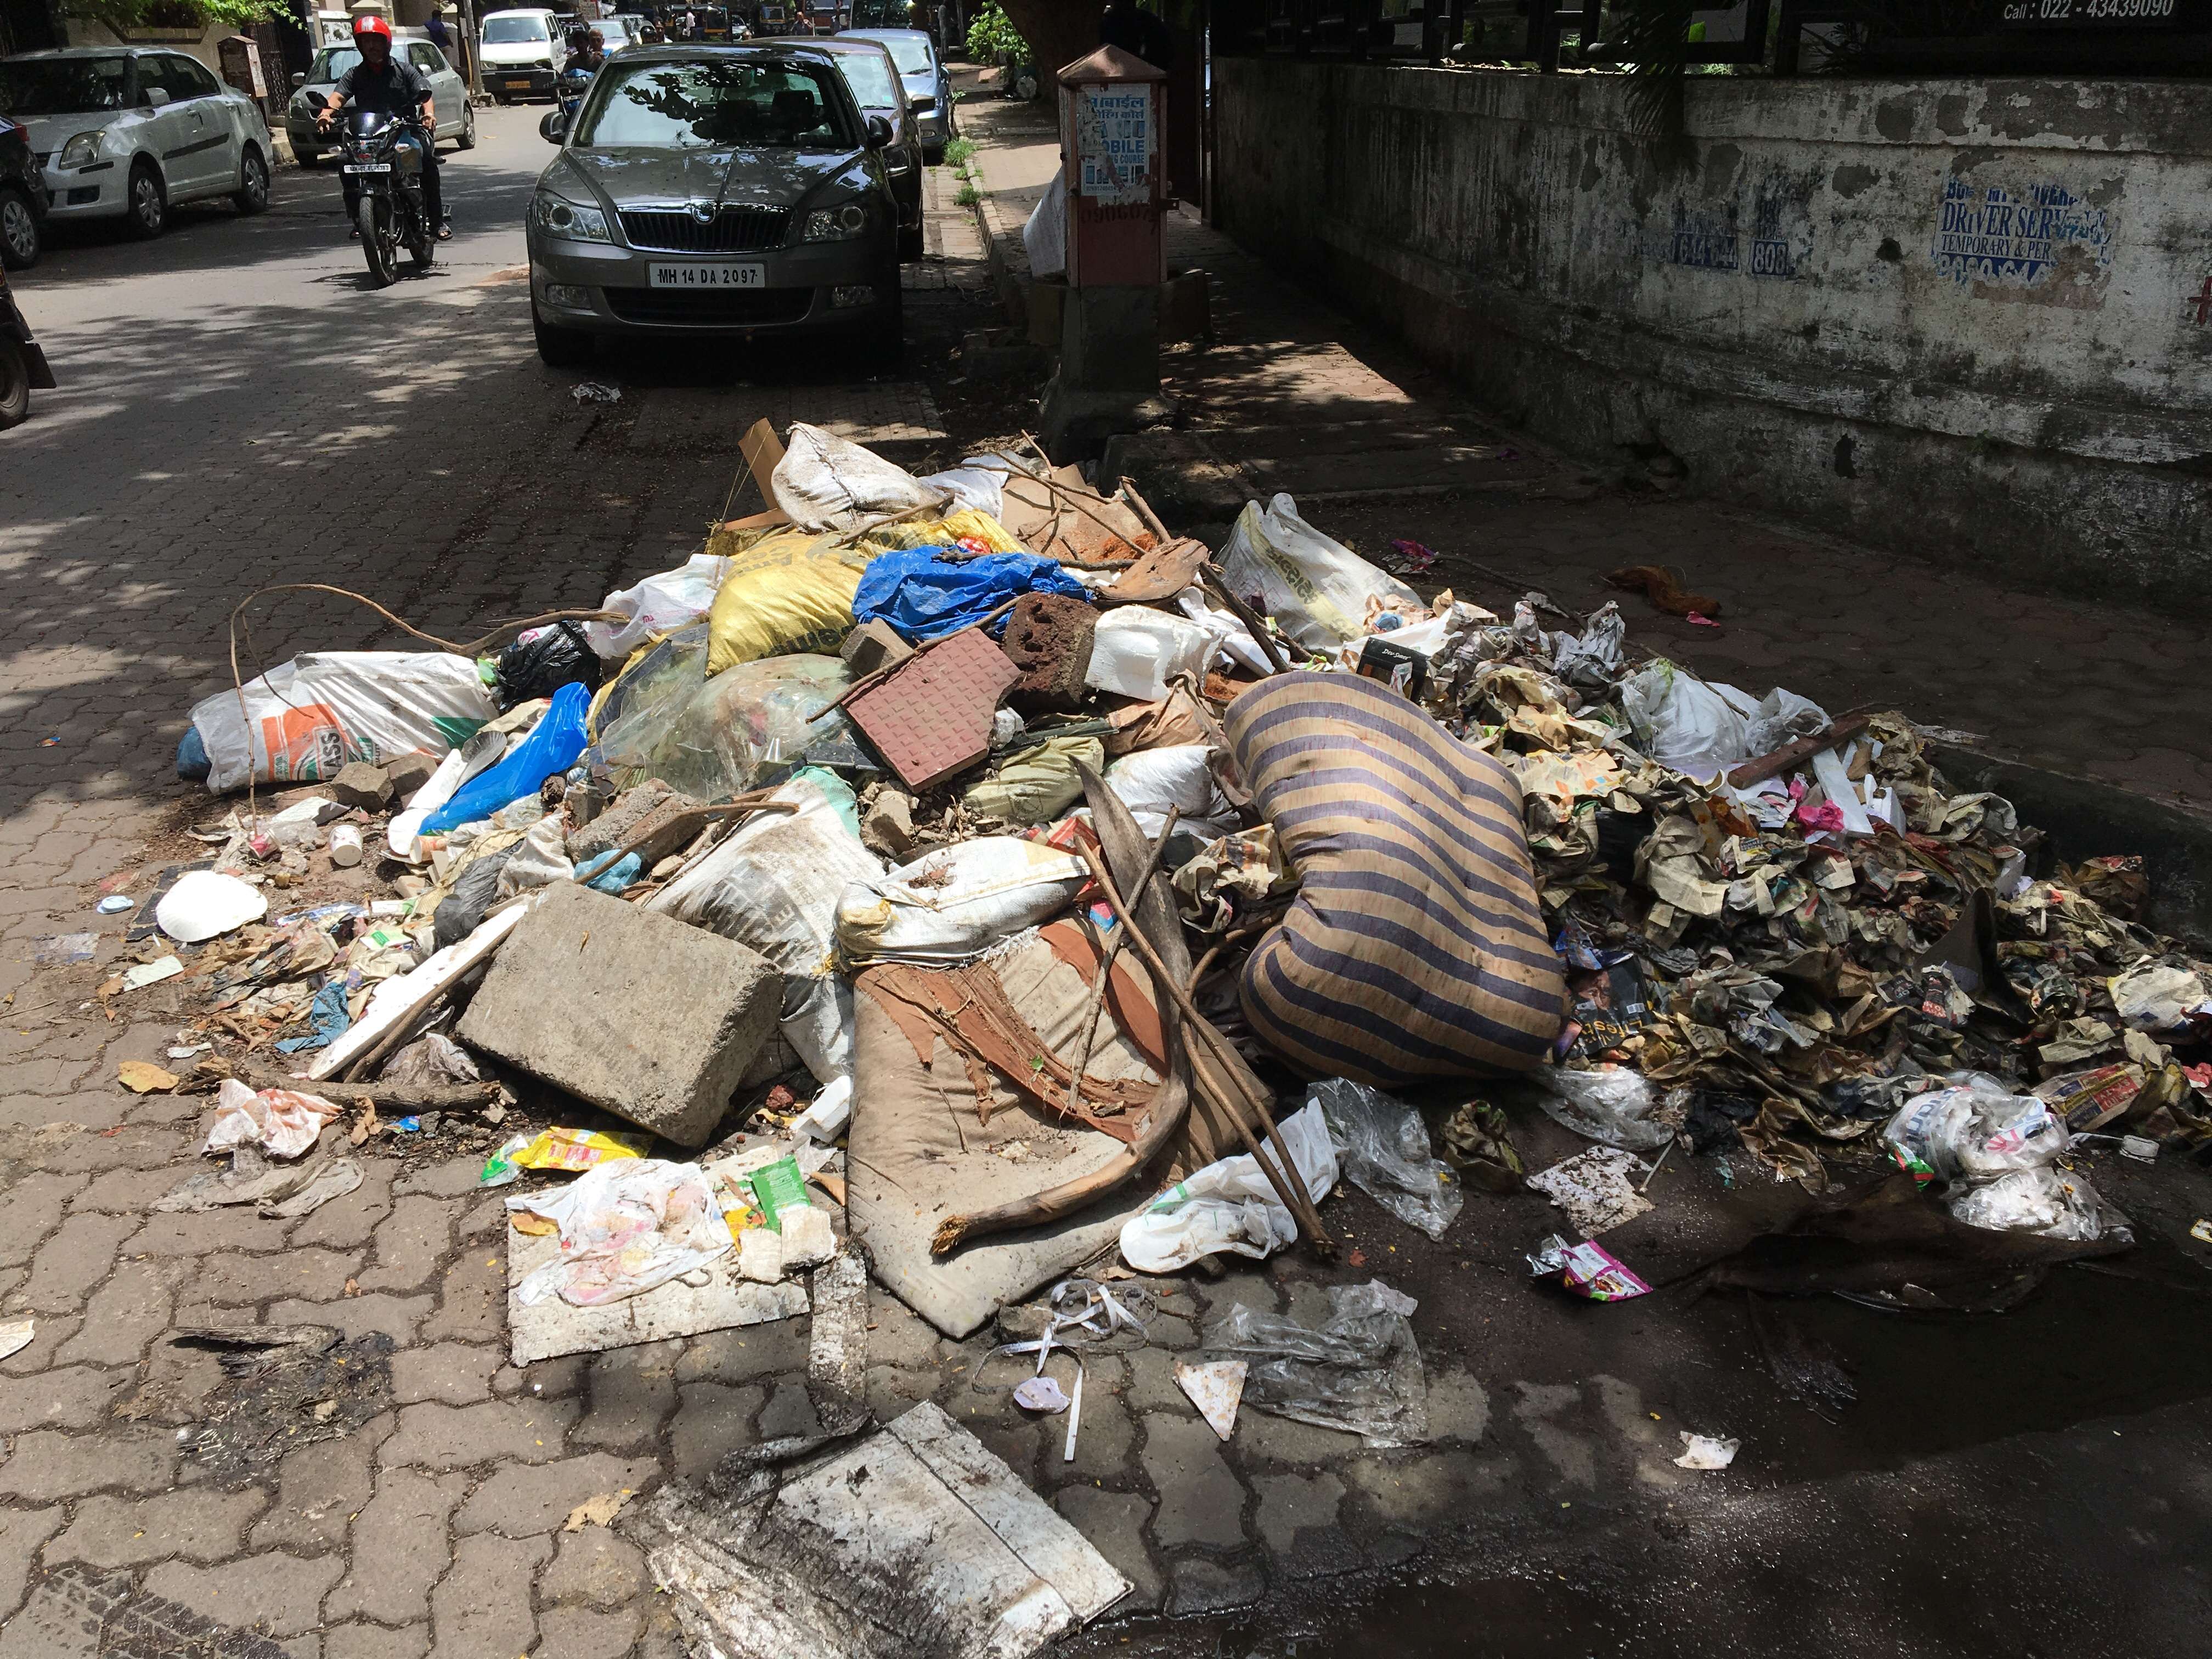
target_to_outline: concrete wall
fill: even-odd
[[[1386,325],[1455,372],[1483,403],[1571,452],[1613,459],[1669,451],[1686,465],[1688,485],[1938,561],[1994,566],[2014,576],[2212,610],[2212,85],[2201,82],[1892,82],[1698,77],[1689,92],[1687,161],[1668,167],[1632,136],[1621,80],[1245,59],[1217,64],[1217,218],[1234,238]]]

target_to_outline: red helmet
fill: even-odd
[[[351,32],[357,41],[362,36],[374,35],[381,37],[389,44],[392,39],[392,32],[389,23],[383,16],[369,14],[356,17]]]

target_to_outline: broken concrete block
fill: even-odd
[[[1097,630],[1098,612],[1084,599],[1066,594],[1026,594],[1016,601],[1000,647],[1019,672],[1006,695],[1007,704],[1024,713],[1064,712],[1079,708],[1086,694],[1085,680]]]
[[[647,825],[647,821],[672,805],[678,811],[692,809],[702,804],[678,792],[659,779],[651,779],[622,793],[604,811],[569,837],[568,848],[572,860],[580,864],[625,844]]]
[[[845,636],[840,653],[855,681],[882,669],[896,666],[914,655],[914,650],[889,623],[878,618],[855,627]]]
[[[369,811],[380,811],[393,797],[394,787],[386,769],[364,762],[350,762],[324,786],[326,792],[343,806]]]
[[[738,1269],[743,1279],[757,1283],[774,1284],[785,1277],[785,1243],[781,1234],[767,1227],[750,1228],[739,1235]]]
[[[787,1272],[816,1267],[830,1261],[836,1253],[836,1240],[828,1209],[811,1204],[790,1207],[780,1212],[782,1267]]]
[[[743,1075],[776,1028],[782,1001],[781,975],[773,964],[742,945],[571,883],[552,885],[506,942],[459,1029],[459,1040],[688,1148],[705,1144]]]
[[[410,753],[392,757],[383,763],[383,769],[392,786],[393,801],[404,805],[426,785],[436,769],[441,757],[419,753]]]
[[[863,822],[861,833],[864,844],[884,856],[902,860],[915,848],[915,837],[912,817],[913,800],[897,789],[884,788],[878,793]]]

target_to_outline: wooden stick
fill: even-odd
[[[1077,1097],[1080,1082],[1091,1060],[1114,969],[1134,922],[1126,915],[1111,945],[1100,953],[1104,962],[1096,987],[1087,1028],[1077,1063],[1072,1067],[1064,1110],[1069,1118],[1075,1119]],[[1154,844],[1152,856],[1139,883],[1139,900],[1153,878],[1168,841],[1174,832],[1180,816],[1180,807],[1171,804],[1162,831]]]
[[[1731,786],[1741,790],[1795,769],[1808,763],[1822,751],[1851,742],[1865,732],[1870,722],[1866,715],[1849,715],[1835,720],[1823,732],[1798,739],[1765,755],[1744,763],[1728,772],[1727,780]]]
[[[1206,1019],[1146,938],[1136,930],[1132,912],[1126,907],[1103,856],[1085,853],[1085,860],[1130,933],[1133,945],[1145,960],[1163,993],[1174,1000],[1187,1023],[1213,1051],[1215,1068],[1227,1079],[1224,1088],[1218,1079],[1210,1092],[1237,1127],[1257,1165],[1308,1237],[1319,1249],[1334,1248],[1271,1115],[1241,1074],[1241,1057],[1234,1057],[1226,1038]],[[1285,1168],[1279,1172],[1270,1161],[1251,1122],[1255,1110],[1280,1153]]]
[[[273,1067],[242,1061],[232,1063],[233,1075],[256,1089],[281,1089],[319,1096],[336,1103],[349,1104],[369,1099],[410,1111],[472,1109],[489,1105],[500,1096],[500,1085],[492,1080],[472,1084],[415,1086],[395,1084],[355,1084],[310,1080],[292,1076]]]
[[[1289,672],[1289,665],[1277,647],[1262,619],[1231,587],[1221,568],[1210,561],[1200,568],[1201,581],[1220,598],[1251,635],[1277,673]]]

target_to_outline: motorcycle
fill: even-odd
[[[592,71],[580,68],[571,68],[562,70],[556,88],[555,106],[541,119],[540,136],[550,143],[559,143],[574,123],[574,116],[592,79]]]
[[[405,246],[417,271],[428,270],[433,262],[436,228],[430,222],[422,192],[423,149],[402,139],[412,131],[426,148],[430,137],[414,120],[350,108],[343,113],[344,126],[340,145],[343,173],[358,191],[354,215],[369,275],[378,288],[396,281],[398,250]]]
[[[16,425],[27,417],[31,389],[53,389],[57,384],[43,352],[33,338],[27,324],[15,304],[5,278],[4,269],[0,269],[0,430]]]

